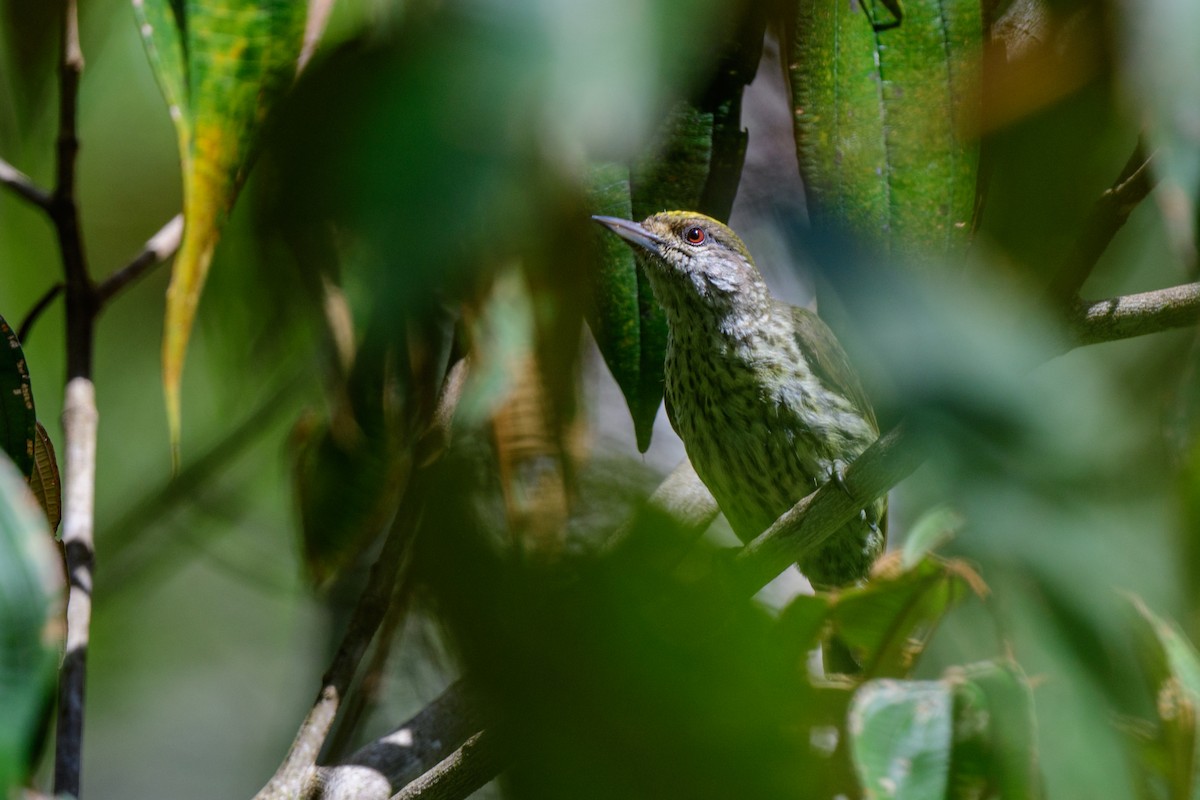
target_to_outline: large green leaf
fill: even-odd
[[[1036,800],[1044,795],[1039,767],[1032,690],[1027,678],[1018,665],[1011,661],[992,661],[948,670],[944,680],[952,687],[954,702],[954,737],[950,792],[949,796],[956,798],[1019,798],[1023,800]]]
[[[1042,796],[1031,693],[1027,679],[1015,664],[1001,660],[952,669],[939,681],[874,680],[863,685],[856,693],[850,708],[847,725],[854,761],[867,797],[922,800],[973,800],[994,798],[1036,800]]]
[[[663,397],[663,374],[667,337],[666,316],[654,297],[646,277],[636,265],[628,246],[612,235],[600,233],[597,246],[601,261],[594,271],[588,321],[606,363],[625,396],[633,419],[639,450],[643,452],[649,447],[654,420]],[[661,210],[701,210],[713,155],[714,116],[682,101],[667,115],[655,143],[631,170],[610,163],[595,166],[590,176],[589,201],[593,213],[640,220]]]
[[[622,240],[597,228],[595,236],[597,258],[590,275],[591,299],[587,311],[588,324],[610,371],[624,395],[632,417],[639,451],[645,452],[650,443],[653,424],[663,393],[663,366],[665,355],[665,320],[634,260],[633,253]],[[589,179],[589,209],[594,213],[625,218],[633,218],[629,186],[629,170],[624,166],[612,163],[593,165]]]
[[[305,31],[306,3],[289,0],[134,0],[133,5],[149,56],[177,130],[183,175],[185,230],[168,291],[163,347],[164,387],[173,446],[177,451],[181,427],[180,392],[181,374],[193,320],[216,245],[231,208],[244,181],[265,120],[273,106],[294,79]]]
[[[16,336],[4,319],[0,316],[0,447],[13,461],[21,472],[28,477],[33,469],[36,417],[29,376],[23,352]]]
[[[59,621],[63,584],[60,562],[44,517],[12,462],[0,453],[0,710],[0,796],[9,797],[9,790],[23,778],[49,700],[62,633]]]
[[[835,597],[830,613],[830,623],[835,634],[850,649],[863,669],[863,677],[900,677],[908,674],[943,616],[969,594],[973,583],[978,588],[977,579],[965,565],[928,555],[911,568],[880,573],[865,585],[848,590]]]
[[[876,680],[865,684],[856,694],[849,714],[848,727],[852,743],[852,751],[867,797],[920,800],[934,800],[947,796],[950,772],[953,708],[951,688],[941,681],[912,681]]]
[[[815,227],[828,230],[844,230],[864,236],[887,252],[953,257],[961,254],[969,242],[975,210],[978,145],[972,129],[979,100],[979,56],[983,30],[979,0],[905,0],[900,23],[885,29],[882,22],[895,16],[880,3],[873,5],[875,25],[859,4],[820,0],[796,0],[789,72],[792,90],[797,152]]]

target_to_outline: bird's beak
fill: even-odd
[[[661,256],[664,242],[661,238],[647,230],[639,223],[615,217],[592,215],[593,220],[609,229],[627,241],[644,249],[657,256]]]

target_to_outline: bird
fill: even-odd
[[[638,222],[605,215],[591,218],[629,243],[669,324],[664,377],[664,400],[669,421],[682,440],[689,460],[737,535],[745,543],[758,536],[795,503],[831,479],[841,484],[844,469],[880,436],[874,412],[848,357],[831,330],[814,312],[775,299],[742,240],[722,222],[694,211],[663,211]],[[829,590],[862,583],[886,544],[886,496],[880,498],[796,563],[816,590]]]

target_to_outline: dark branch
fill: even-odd
[[[65,287],[63,283],[56,283],[35,303],[22,322],[18,331],[18,340],[23,344],[27,343],[33,326],[41,315],[49,306],[63,291]]]
[[[63,542],[70,582],[68,590],[66,652],[59,676],[54,779],[54,795],[80,796],[87,656],[90,642],[91,596],[94,571],[94,508],[96,444],[98,417],[91,378],[95,319],[97,307],[95,290],[89,278],[75,192],[76,161],[79,145],[76,131],[78,90],[84,62],[80,45],[77,0],[63,0],[60,76],[59,128],[55,188],[48,210],[55,227],[65,275],[67,378],[63,417],[65,444]]]
[[[182,238],[184,222],[182,214],[177,214],[147,241],[143,249],[125,266],[110,275],[96,287],[97,301],[101,308],[111,299],[129,285],[136,281],[150,270],[171,258],[179,248]]]
[[[256,800],[283,800],[297,797],[311,779],[315,765],[365,652],[387,611],[396,582],[405,565],[416,525],[419,521],[423,499],[418,487],[410,483],[405,499],[388,534],[382,550],[370,572],[366,587],[356,606],[334,659],[325,674],[316,701],[301,725],[286,757],[271,780],[256,796]]]
[[[1145,156],[1143,145],[1140,140],[1116,181],[1097,199],[1083,224],[1080,236],[1066,262],[1057,274],[1048,291],[1051,303],[1060,306],[1076,297],[1102,255],[1135,208],[1152,190],[1157,180],[1151,168],[1151,156]]]
[[[51,197],[49,193],[34,184],[32,179],[3,159],[0,159],[0,184],[9,188],[25,200],[44,210],[49,210],[51,203]]]
[[[352,800],[384,800],[435,768],[482,728],[483,723],[478,711],[478,703],[471,698],[463,681],[458,681],[421,711],[389,734],[366,745],[336,766],[318,767],[312,791],[303,795],[310,800]]]

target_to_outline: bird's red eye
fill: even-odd
[[[706,239],[706,235],[703,229],[699,227],[690,227],[685,233],[685,238],[687,242],[693,245],[698,245],[703,243]]]

